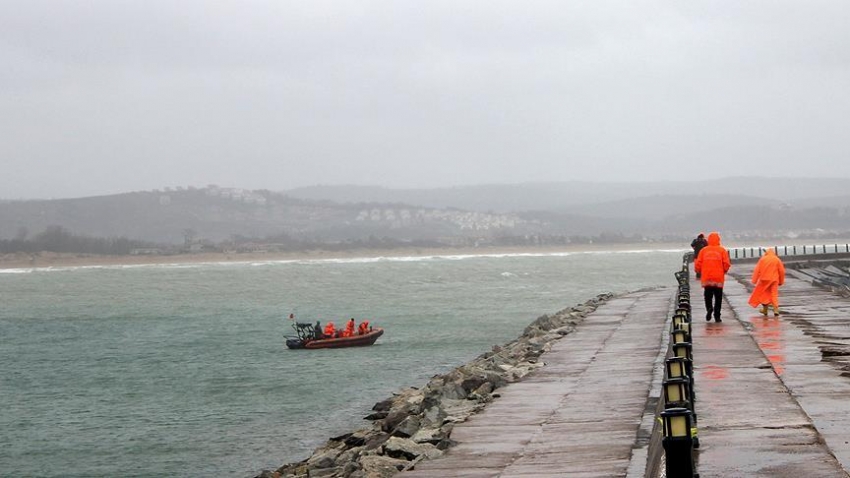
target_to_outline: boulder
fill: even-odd
[[[388,439],[390,435],[379,431],[376,431],[366,436],[366,441],[363,447],[366,450],[374,450],[380,447]]]
[[[441,406],[436,405],[427,409],[423,412],[421,420],[421,424],[434,425],[439,425],[443,423],[447,415]]]
[[[470,396],[480,400],[484,399],[489,400],[491,399],[490,394],[494,389],[493,383],[489,382],[483,382],[483,384],[474,390]]]
[[[260,474],[256,475],[255,478],[280,478],[281,476],[280,472],[276,471],[267,470],[263,470]]]
[[[310,478],[328,478],[338,476],[342,473],[342,467],[335,467],[333,468],[310,469],[307,476]]]
[[[391,435],[405,438],[410,437],[418,431],[420,427],[420,420],[416,415],[406,417],[393,431]]]
[[[389,411],[393,404],[393,397],[386,399],[376,403],[372,408],[373,411],[381,412],[385,412]]]
[[[430,459],[440,456],[444,453],[435,446],[428,443],[418,443],[410,439],[395,437],[391,437],[384,446],[385,454],[390,457],[408,460],[413,460],[420,456]]]
[[[387,417],[389,412],[385,411],[379,411],[370,414],[363,418],[366,420],[369,420],[374,421],[381,420]]]
[[[414,434],[410,439],[417,443],[428,443],[436,445],[442,441],[447,439],[453,427],[450,425],[445,425],[447,426],[436,428],[427,428],[421,429]]]
[[[486,382],[486,378],[482,376],[475,374],[477,375],[469,376],[461,382],[461,387],[468,393],[473,391],[477,389]]]
[[[361,458],[360,463],[363,473],[366,478],[388,478],[393,476],[403,469],[407,465],[407,461],[396,459],[388,456],[368,455]]]
[[[386,418],[381,421],[381,430],[385,432],[391,432],[398,427],[399,424],[405,419],[410,416],[410,411],[406,410],[392,410]]]
[[[318,450],[307,461],[306,463],[309,469],[320,468],[329,468],[334,466],[337,458],[344,449],[344,445],[342,446],[327,446]]]
[[[357,447],[345,451],[338,456],[335,463],[339,466],[347,466],[347,465],[357,461],[363,449],[362,447]]]

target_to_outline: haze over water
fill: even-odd
[[[423,386],[432,375],[442,373],[518,335],[535,317],[583,302],[600,293],[672,285],[683,250],[462,257],[451,257],[79,268],[0,271],[0,336],[4,342],[0,350],[0,469],[4,475],[120,476],[249,476],[303,458],[326,439],[367,425],[362,419],[374,403],[407,386]],[[308,322],[367,318],[387,331],[374,347],[335,350],[288,351],[281,336],[289,331],[288,313]]]

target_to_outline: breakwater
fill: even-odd
[[[367,418],[372,425],[330,439],[305,460],[286,464],[275,470],[264,470],[257,478],[343,477],[348,478],[367,478],[388,477],[413,467],[422,460],[439,457],[452,445],[451,435],[454,424],[464,421],[499,397],[498,389],[506,384],[517,381],[543,365],[539,360],[540,355],[549,350],[554,342],[573,331],[580,322],[600,305],[615,296],[605,292],[585,302],[550,315],[543,315],[531,323],[517,340],[498,346],[448,373],[434,376],[424,387],[404,389],[375,404]]]

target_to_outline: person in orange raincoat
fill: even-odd
[[[748,303],[753,307],[761,306],[760,312],[765,316],[768,312],[768,305],[772,305],[774,312],[774,316],[780,316],[778,288],[785,283],[785,268],[783,263],[773,249],[767,249],[764,256],[760,258],[754,269],[752,279],[752,283],[756,285],[749,299]]]
[[[728,251],[722,246],[719,233],[711,232],[708,236],[708,245],[702,248],[694,263],[694,271],[701,276],[701,284],[704,290],[704,295],[706,310],[706,320],[710,321],[713,315],[716,322],[721,322],[721,308],[725,276],[731,265]]]
[[[347,323],[345,328],[342,334],[342,337],[350,337],[354,335],[355,327],[355,319],[351,318]]]
[[[325,326],[324,330],[323,331],[324,338],[334,338],[336,332],[334,323],[330,320]]]

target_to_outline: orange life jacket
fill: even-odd
[[[360,323],[358,329],[358,333],[361,335],[368,333],[369,323],[369,321],[364,321]]]
[[[327,338],[331,338],[334,336],[335,332],[335,327],[333,323],[334,322],[328,322],[324,328],[323,333],[323,335]]]
[[[354,335],[355,323],[354,319],[352,319],[347,322],[346,327],[342,335],[344,337],[349,337]]]

